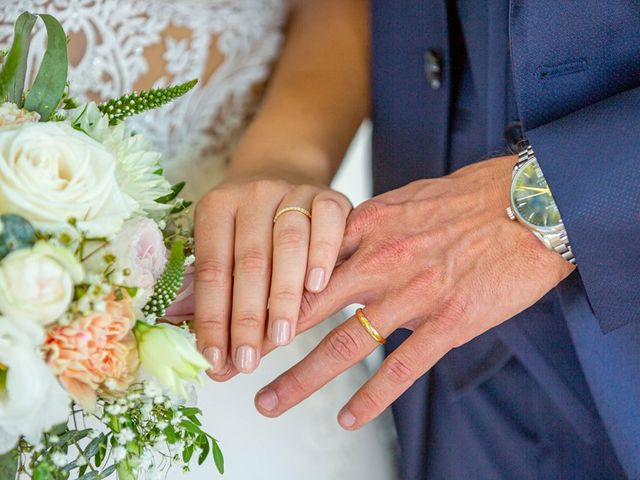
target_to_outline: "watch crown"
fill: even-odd
[[[516,220],[516,216],[511,206],[506,209],[506,212],[510,220]]]

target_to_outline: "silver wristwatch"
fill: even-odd
[[[518,156],[518,161],[513,170],[511,193],[511,206],[506,210],[510,219],[519,221],[532,231],[535,236],[549,249],[558,253],[566,260],[572,264],[576,264],[565,228],[562,221],[559,210],[536,158],[532,147],[527,143],[521,149]]]

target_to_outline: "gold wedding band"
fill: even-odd
[[[362,308],[358,308],[355,314],[357,318],[365,329],[374,340],[383,346],[386,342],[386,338],[383,337],[371,323],[365,315]]]
[[[287,207],[282,209],[277,212],[274,218],[273,223],[275,224],[278,219],[284,214],[288,212],[297,212],[302,214],[311,219],[312,216],[310,211],[302,207],[294,206],[290,207]]]

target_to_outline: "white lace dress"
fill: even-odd
[[[70,79],[74,96],[98,100],[114,97],[127,92],[199,78],[199,85],[180,101],[133,119],[133,128],[145,135],[165,154],[164,167],[171,180],[188,180],[188,197],[195,200],[221,179],[230,153],[256,107],[260,94],[283,40],[282,27],[286,19],[286,0],[5,0],[0,3],[0,49],[8,48],[13,22],[22,11],[53,14],[61,21],[70,38]],[[207,383],[199,392],[199,402],[205,413],[206,427],[221,441],[227,464],[226,480],[262,479],[393,480],[396,476],[393,426],[388,415],[357,433],[348,433],[338,427],[335,417],[340,407],[370,375],[364,364],[351,370],[280,419],[266,419],[257,414],[253,406],[253,396],[257,390],[306,354],[337,321],[332,321],[298,338],[292,345],[265,358],[257,372],[250,376],[241,376],[226,384]],[[38,28],[32,46],[33,59],[41,57],[45,43],[43,30]],[[210,466],[194,469],[186,477],[194,480],[215,478]],[[182,472],[173,472],[169,478],[186,478]]]

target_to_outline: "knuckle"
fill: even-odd
[[[240,254],[238,261],[238,269],[250,275],[266,275],[268,268],[267,256],[260,248],[254,247],[249,247]]]
[[[386,215],[386,209],[384,204],[371,200],[364,203],[353,211],[354,216],[353,221],[358,227],[362,228],[378,224]]]
[[[249,329],[253,330],[262,328],[262,319],[260,315],[255,312],[240,312],[234,319],[234,325],[243,329]]]
[[[414,368],[411,366],[413,362],[412,362],[402,354],[397,351],[395,355],[390,356],[386,362],[384,362],[382,367],[381,372],[390,383],[399,385],[403,385],[412,381],[414,377]]]
[[[421,298],[427,293],[432,292],[437,284],[441,282],[441,273],[437,268],[427,267],[410,279],[407,285],[406,290],[407,295],[412,298]]]
[[[332,359],[339,362],[349,362],[355,359],[360,348],[360,343],[357,336],[345,328],[339,327],[329,334],[326,343],[327,352]]]
[[[360,391],[358,396],[358,400],[362,407],[362,410],[366,412],[375,412],[383,408],[382,402],[377,393],[376,393],[370,388],[365,388]]]
[[[228,269],[223,261],[213,258],[208,258],[196,262],[195,267],[195,275],[196,281],[208,285],[219,285],[227,281]]]
[[[300,228],[292,225],[284,225],[278,232],[276,235],[276,243],[278,247],[288,250],[298,250],[306,247],[308,243],[307,236]]]
[[[290,303],[299,302],[300,300],[301,293],[294,288],[290,286],[285,286],[287,287],[282,287],[275,290],[272,295],[272,300],[282,303]]]
[[[200,331],[222,331],[227,329],[228,323],[227,318],[217,317],[201,319],[196,318],[195,323],[196,328]]]
[[[349,201],[340,196],[336,196],[328,193],[320,193],[315,199],[313,203],[313,209],[316,211],[320,210],[332,216],[340,216],[345,214],[350,208],[350,203],[348,208],[345,203]]]
[[[312,257],[311,262],[320,262],[323,264],[327,264],[331,262],[335,262],[337,254],[340,248],[340,241],[332,241],[328,239],[315,239],[311,246],[310,256]]]
[[[466,331],[470,321],[469,308],[468,302],[462,296],[451,296],[443,302],[435,316],[435,319],[443,333],[451,337],[453,342],[453,347],[458,346],[464,343],[461,339]]]
[[[248,184],[248,188],[249,192],[253,194],[254,198],[257,197],[262,198],[273,195],[278,192],[288,191],[291,187],[285,182],[281,180],[262,179],[258,179],[253,181]]]
[[[212,212],[218,212],[221,204],[228,203],[228,200],[230,193],[224,189],[219,188],[207,192],[196,204],[194,211],[194,215],[197,220],[199,217],[208,216]]]
[[[287,385],[287,390],[291,390],[294,394],[300,394],[306,392],[308,389],[306,382],[302,379],[295,368],[286,372],[282,378],[282,382]]]
[[[413,243],[410,239],[402,238],[393,238],[393,237],[376,241],[369,252],[368,259],[365,263],[371,265],[375,271],[388,268],[398,268],[399,265],[405,265],[409,263],[413,263],[415,258],[415,249]]]

